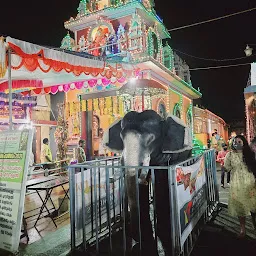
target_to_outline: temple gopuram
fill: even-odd
[[[172,114],[182,119],[193,131],[193,100],[201,97],[201,93],[191,85],[189,67],[170,47],[171,36],[160,17],[156,13],[153,0],[134,1],[106,0],[81,0],[75,16],[66,21],[64,25],[68,32],[61,42],[61,48],[104,60],[107,65],[115,65],[116,71],[119,64],[124,71],[127,63],[135,65],[138,71],[135,77],[128,80],[118,76],[109,78],[106,73],[104,79],[91,78],[82,89],[76,89],[66,93],[66,117],[71,125],[70,132],[72,134],[70,144],[77,142],[78,137],[86,140],[87,146],[87,155],[95,156],[111,154],[101,149],[101,139],[105,129],[111,125],[116,119],[123,116],[130,111],[142,111],[148,109],[152,109],[158,112],[161,116],[165,117]]]

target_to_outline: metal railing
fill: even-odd
[[[120,157],[88,162],[82,165],[74,165],[69,167],[70,197],[71,239],[71,250],[92,251],[98,255],[106,252],[110,255],[125,255],[136,252],[142,255],[189,255],[196,241],[205,222],[209,220],[218,206],[218,195],[216,178],[215,152],[211,150],[181,163],[169,166],[152,166],[148,167],[134,166],[120,166]],[[138,175],[142,169],[149,170],[148,186],[139,183]],[[136,176],[130,176],[128,170],[133,170]]]

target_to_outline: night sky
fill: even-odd
[[[251,12],[239,15],[233,17],[210,23],[171,32],[172,39],[170,44],[173,48],[190,55],[202,58],[217,59],[226,59],[243,57],[246,44],[255,44],[255,56],[241,60],[221,62],[201,60],[196,58],[181,54],[179,55],[193,68],[226,65],[252,62],[256,60],[256,34],[255,30],[256,22],[256,11]],[[48,0],[40,1],[30,0],[22,1],[14,0],[9,2],[9,6],[1,7],[0,24],[0,34],[7,35],[20,39],[42,45],[59,47],[62,39],[66,34],[63,23],[71,17],[76,15],[79,0]],[[216,69],[191,71],[193,87],[200,89],[203,94],[202,105],[223,118],[227,122],[237,119],[244,119],[244,105],[243,90],[247,83],[250,67],[250,65],[237,67]],[[237,1],[225,0],[206,1],[198,0],[194,1],[170,0],[166,1],[162,0],[155,0],[156,7],[155,8],[158,14],[163,20],[168,29],[170,29],[210,19],[251,8],[256,7],[256,1],[242,0]]]

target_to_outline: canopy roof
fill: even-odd
[[[14,91],[23,92],[33,90],[38,90],[44,88],[49,88],[56,85],[63,88],[75,89],[76,85],[81,87],[81,84],[92,79],[105,85],[110,81],[120,81],[124,82],[127,78],[136,77],[138,71],[134,65],[123,63],[110,63],[96,58],[92,58],[88,55],[56,50],[15,39],[7,37],[5,46],[10,47],[11,51],[11,74],[13,89]],[[6,48],[0,45],[0,91],[8,92],[8,82],[7,61],[3,59],[6,55]],[[69,86],[73,83],[77,83],[72,86]],[[76,84],[81,81],[80,85]],[[54,91],[56,92],[56,87]]]
[[[113,91],[117,91],[122,88],[123,93],[133,93],[136,86],[136,94],[142,93],[152,95],[164,93],[164,90],[174,89],[188,97],[194,99],[201,97],[201,93],[196,90],[191,86],[182,81],[163,66],[159,66],[155,60],[151,59],[145,62],[134,65],[121,62],[106,61],[87,54],[56,49],[41,46],[8,37],[6,37],[6,44],[0,37],[0,92],[8,93],[8,78],[6,54],[7,47],[11,48],[11,70],[12,88],[13,92],[19,92],[25,95],[29,94],[34,95],[49,93],[55,94],[60,91],[66,91],[77,89],[82,89],[83,93],[96,96],[97,93],[109,92],[113,95]],[[147,71],[151,74],[147,80],[143,76],[133,84],[129,83],[130,78],[137,78]]]

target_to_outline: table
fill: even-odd
[[[54,180],[58,177],[54,176],[47,176],[49,177],[45,177],[33,179],[27,181],[26,183],[26,187],[27,191],[31,186],[33,186],[46,182]],[[21,240],[24,237],[28,238],[27,239],[28,242],[29,240],[29,238],[27,230],[27,224],[26,219],[27,219],[34,216],[35,215],[30,216],[26,218],[25,215],[27,213],[32,211],[27,211],[29,212],[24,212],[23,217],[22,223],[23,227],[23,229],[21,231],[22,235],[20,237]]]
[[[38,217],[34,225],[35,229],[37,224],[37,223],[41,217],[44,210],[45,208],[48,214],[48,215],[42,217],[50,217],[53,222],[55,226],[56,227],[57,227],[56,223],[54,219],[58,214],[58,212],[64,201],[66,197],[67,198],[69,199],[69,194],[68,196],[69,188],[65,191],[64,185],[68,183],[69,183],[68,177],[60,176],[56,176],[51,178],[55,178],[53,179],[33,185],[29,186],[29,190],[36,191],[42,203]],[[56,208],[51,198],[51,194],[54,188],[60,187],[61,186],[65,194],[65,195],[60,204],[58,208]],[[40,191],[46,191],[46,194],[44,200],[40,194]],[[47,206],[48,199],[51,202],[52,206],[50,209]],[[48,178],[50,177],[46,177],[44,178]],[[50,211],[53,210],[52,212]]]
[[[46,182],[53,180],[57,178],[56,176],[47,176],[49,177],[45,177],[33,179],[27,181],[26,183],[26,187],[27,189],[31,187],[32,186],[40,184]]]

